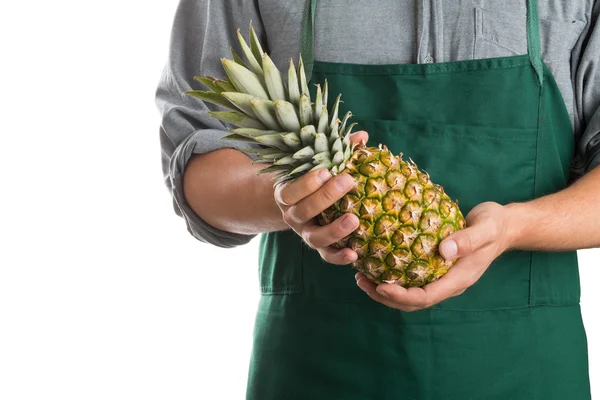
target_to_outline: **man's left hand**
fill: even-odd
[[[512,246],[512,234],[509,229],[510,209],[497,203],[487,202],[477,206],[466,216],[467,228],[454,233],[443,240],[440,244],[440,253],[447,260],[459,258],[448,272],[438,280],[422,287],[404,288],[394,284],[376,284],[370,281],[360,272],[356,274],[357,285],[374,300],[389,307],[405,311],[413,311],[430,307],[446,299],[462,294],[466,289],[475,284],[495,259]]]

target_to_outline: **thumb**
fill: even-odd
[[[476,251],[490,243],[494,240],[494,228],[491,224],[491,220],[486,220],[454,233],[443,240],[440,244],[440,254],[447,260],[451,260],[456,258],[463,257]]]
[[[368,133],[365,131],[359,131],[352,133],[350,136],[350,142],[355,143],[359,145],[366,145],[367,142],[369,137]]]

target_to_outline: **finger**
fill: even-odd
[[[396,308],[409,309],[421,309],[429,307],[434,304],[428,297],[423,288],[415,287],[406,288],[396,285],[383,283],[378,286],[376,290],[377,294],[389,302],[396,305]]]
[[[316,224],[312,224],[304,228],[302,232],[302,236],[305,242],[315,248],[326,247],[331,245],[347,236],[355,230],[359,225],[359,218],[352,214],[346,214],[330,224],[324,226],[320,226]]]
[[[497,231],[495,223],[493,219],[489,218],[484,220],[469,227],[452,234],[443,240],[440,244],[440,253],[446,260],[450,260],[468,255],[489,244],[494,241],[497,236],[496,231]]]
[[[423,287],[412,287],[407,289],[391,284],[382,284],[378,286],[377,290],[379,294],[397,303],[407,306],[422,308],[428,308],[446,299],[462,294],[466,289],[474,284],[481,276],[481,270],[473,267],[472,262],[467,258],[458,261],[442,278]]]
[[[310,220],[329,207],[346,194],[355,184],[354,179],[345,172],[331,179],[322,187],[307,197],[301,200],[290,208],[287,213],[289,218],[296,224],[303,224]]]
[[[312,171],[293,181],[291,183],[279,185],[275,188],[275,199],[278,204],[285,206],[291,206],[313,193],[323,186],[332,176],[328,170],[324,168],[321,168],[314,171]]]
[[[364,131],[357,131],[350,135],[350,142],[360,145],[365,146],[368,141],[369,136],[367,132],[363,130]]]
[[[356,252],[348,248],[345,248],[340,250],[330,247],[325,247],[317,249],[322,258],[327,262],[331,264],[342,265],[346,265],[356,261],[358,256]]]
[[[370,297],[374,300],[391,308],[409,312],[414,311],[419,309],[418,307],[410,306],[400,303],[388,298],[381,295],[377,290],[378,285],[366,278],[363,274],[359,273],[354,277],[358,276],[357,280],[357,284],[360,289],[364,291]]]

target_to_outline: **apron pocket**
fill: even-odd
[[[371,145],[386,144],[394,154],[404,152],[404,159],[410,158],[423,170],[429,173],[433,182],[442,185],[451,198],[459,201],[459,206],[465,217],[474,206],[487,201],[493,201],[502,204],[530,200],[534,194],[537,129],[524,129],[478,126],[451,125],[429,121],[409,123],[393,120],[372,120],[359,120],[359,128],[369,131]],[[477,283],[460,296],[447,300],[435,308],[479,310],[528,306],[529,300],[531,253],[516,251],[506,253],[497,259]],[[353,277],[355,270],[346,266],[331,266],[321,261],[319,255],[307,249],[304,256],[305,290],[317,297],[335,301],[350,302],[372,301],[360,289],[356,288]]]
[[[262,234],[260,239],[259,252],[259,282],[261,294],[273,295],[280,294],[298,294],[303,292],[302,263],[302,251],[303,243],[300,237],[292,230]]]

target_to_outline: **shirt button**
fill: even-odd
[[[435,63],[434,62],[434,58],[430,55],[432,54],[428,54],[424,60],[424,63],[429,64]]]

